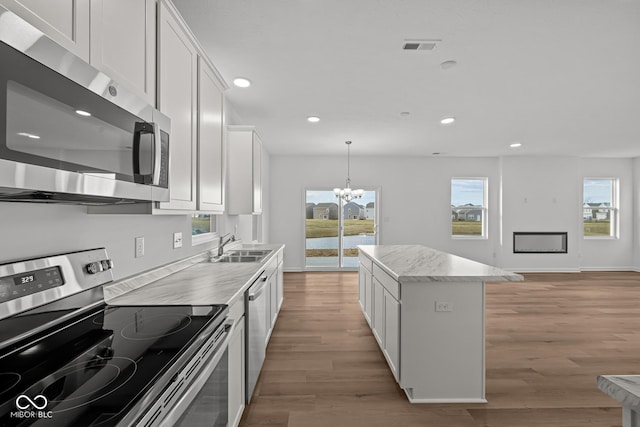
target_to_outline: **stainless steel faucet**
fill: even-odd
[[[235,235],[231,235],[231,237],[225,241],[224,242],[224,238],[230,235],[232,233],[227,233],[226,235],[222,236],[219,237],[218,254],[218,256],[222,256],[224,251],[224,246],[228,244],[228,243],[236,240]]]

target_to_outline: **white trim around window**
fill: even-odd
[[[457,240],[479,240],[488,239],[488,177],[452,177],[450,183],[450,205],[451,225],[450,234],[452,239]],[[478,221],[478,215],[480,215],[480,234],[454,234],[454,225],[456,221]],[[467,200],[460,197],[465,186],[469,187],[470,192],[482,190],[481,198],[482,198],[481,204],[478,205],[477,194],[473,195]]]

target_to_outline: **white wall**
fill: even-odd
[[[582,178],[580,176],[580,159],[569,157],[503,157],[501,161],[502,201],[502,232],[500,265],[519,271],[579,271],[579,260],[578,256],[580,239],[578,235],[581,215]],[[568,232],[568,254],[513,254],[513,232],[545,232]]]
[[[86,207],[47,204],[13,203],[0,203],[0,233],[2,240],[0,247],[0,262],[100,247],[105,247],[109,255],[114,261],[114,276],[118,279],[203,251],[211,247],[213,242],[191,247],[191,229],[190,216],[184,215],[173,216],[127,215],[90,215],[86,213]],[[134,237],[145,237],[145,255],[139,259],[134,257]],[[173,249],[173,232],[183,232],[183,248]]]
[[[634,235],[637,222],[632,219],[638,215],[634,205],[633,159],[581,159],[581,165],[582,177],[618,178],[620,186],[619,190],[620,198],[620,231],[619,239],[586,239],[582,240],[580,265],[582,270],[633,270]]]
[[[636,196],[640,187],[640,160],[618,159],[583,159],[571,157],[515,157],[498,158],[397,157],[393,158],[352,157],[351,174],[354,187],[380,189],[379,209],[379,244],[422,244],[482,262],[517,271],[578,271],[582,269],[628,269],[639,265],[640,252],[638,245],[640,237],[636,231],[635,262],[633,255],[633,237],[634,221],[632,179],[635,167]],[[343,184],[346,173],[344,157],[311,157],[271,156],[271,242],[285,243],[285,269],[301,271],[304,267],[304,189],[329,189]],[[583,240],[582,235],[582,186],[584,176],[619,176],[621,184],[621,228],[624,232],[620,239],[603,241]],[[450,238],[450,178],[465,177],[489,177],[489,238],[485,240],[455,240]],[[513,254],[512,241],[514,231],[568,231],[568,254]],[[639,209],[636,201],[635,217],[637,222]]]
[[[640,157],[633,159],[633,199],[634,207],[633,228],[634,240],[633,238],[634,269],[640,272]]]
[[[489,209],[497,211],[498,201],[498,158],[479,158],[351,157],[351,179],[354,187],[379,189],[379,232],[379,244],[401,244],[418,243],[487,263],[495,264],[493,255],[495,251],[496,237],[486,240],[452,240],[450,234],[450,178],[460,176],[489,176]],[[289,270],[300,270],[304,268],[304,189],[329,189],[343,185],[346,176],[345,157],[295,157],[273,155],[271,159],[271,234],[270,241],[274,243],[285,243],[285,268]],[[490,229],[497,229],[497,218],[492,215],[489,225]]]

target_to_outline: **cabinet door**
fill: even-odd
[[[8,9],[41,31],[57,43],[87,62],[90,58],[90,7],[89,0],[2,0],[0,3]]]
[[[155,105],[156,37],[156,5],[155,0],[91,0],[91,41],[90,62],[97,68],[138,95],[147,100],[151,105]]]
[[[271,294],[270,303],[270,309],[271,317],[270,321],[271,329],[275,326],[276,318],[277,318],[278,310],[277,305],[278,307],[277,286],[278,288],[277,279],[278,276],[277,271],[274,271],[270,277],[269,282],[270,280],[270,290]]]
[[[257,134],[254,132],[252,149],[253,153],[253,213],[258,214],[262,212],[262,182],[261,178],[262,170],[262,144]]]
[[[163,2],[160,6],[159,39],[159,109],[171,118],[170,153],[170,202],[159,203],[161,209],[173,209],[196,210],[196,172],[195,168],[196,152],[195,148],[196,134],[197,82],[197,52],[185,30],[167,8]]]
[[[372,328],[374,336],[383,350],[385,347],[385,290],[381,283],[375,278],[373,280],[373,287],[374,291],[373,296],[373,309]]]
[[[261,176],[262,144],[253,126],[234,126],[228,126],[227,138],[228,164],[227,172],[228,182],[228,188],[226,209],[228,214],[234,215],[239,214],[260,214],[262,210],[262,183]]]
[[[365,318],[370,326],[372,323],[373,305],[373,278],[371,273],[367,272],[364,274],[365,282],[364,284],[365,288]]]
[[[365,299],[366,271],[361,263],[359,267],[358,280],[358,297],[359,303],[364,313],[365,310]]]
[[[200,57],[199,62],[199,93],[198,100],[199,104],[198,121],[198,210],[205,211],[223,212],[224,208],[224,152],[222,131],[223,109],[223,99],[222,86],[211,67]]]
[[[384,292],[384,301],[385,313],[384,317],[385,329],[385,341],[384,352],[387,357],[387,360],[397,382],[401,381],[400,380],[399,350],[400,346],[400,304],[386,289]]]
[[[277,294],[278,300],[277,307],[278,313],[280,310],[283,302],[284,296],[284,283],[283,268],[283,264],[282,262],[278,265],[277,278]]]
[[[245,337],[244,324],[245,320],[244,316],[238,319],[233,334],[230,339],[228,350],[229,362],[229,396],[228,394],[229,419],[228,426],[233,427],[238,426],[244,409],[245,395]]]

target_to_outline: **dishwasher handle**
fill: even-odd
[[[263,286],[256,292],[252,293],[248,295],[248,299],[249,301],[253,301],[255,300],[264,292],[265,286]]]
[[[268,277],[265,275],[259,278],[261,283],[259,285],[257,281],[256,280],[256,284],[255,284],[251,287],[249,292],[250,292],[247,297],[249,302],[250,301],[254,301],[264,292],[267,282]]]

